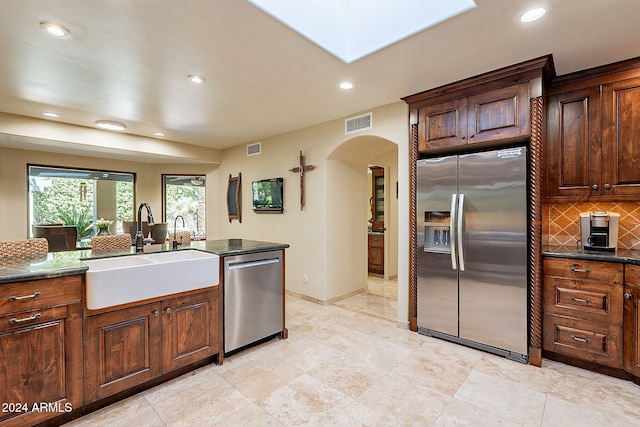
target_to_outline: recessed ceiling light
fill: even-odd
[[[40,27],[50,35],[61,38],[66,38],[70,37],[71,33],[68,29],[60,25],[49,22],[44,21],[40,23]]]
[[[339,88],[341,89],[348,90],[353,88],[354,86],[353,82],[345,81],[339,84]]]
[[[530,10],[529,10],[522,14],[520,18],[520,22],[527,23],[532,22],[538,20],[544,16],[546,12],[546,8],[535,8]]]
[[[95,122],[96,126],[101,129],[115,131],[122,131],[126,129],[126,125],[125,124],[113,121],[103,120],[99,120]]]
[[[189,75],[187,77],[189,81],[195,84],[203,84],[206,80],[203,76],[197,75]]]
[[[60,115],[54,112],[42,112],[41,114],[44,116],[51,118],[58,118],[59,116]]]
[[[160,132],[157,132],[153,133],[154,136],[159,137],[164,137],[165,135],[164,133]]]

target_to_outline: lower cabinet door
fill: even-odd
[[[162,301],[162,324],[164,372],[168,372],[204,359],[218,352],[217,306],[218,296],[218,288],[195,294]]]
[[[640,377],[640,287],[632,286],[625,287],[624,324],[624,352],[625,370],[637,377]]]
[[[0,317],[0,410],[0,426],[20,426],[33,425],[82,406],[82,377],[81,362],[82,358],[81,333],[81,304],[34,310]]]
[[[84,365],[85,385],[85,403],[95,401],[145,382],[162,374],[161,315],[161,303],[154,303],[91,316],[84,319],[85,361]]]

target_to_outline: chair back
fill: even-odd
[[[123,233],[129,233],[134,239],[137,232],[137,221],[123,221]],[[146,238],[151,231],[151,227],[149,225],[147,221],[144,221],[140,224],[142,225],[143,237]]]
[[[93,236],[91,239],[91,246],[93,251],[100,251],[122,249],[126,249],[132,247],[132,239],[130,233],[119,234],[121,235],[99,236]]]
[[[33,239],[28,239],[9,241],[4,241],[0,242],[0,260],[5,261],[14,258],[20,259],[33,258],[40,256],[46,255],[48,251],[48,241],[44,238],[35,238]]]
[[[41,237],[47,239],[49,247],[49,252],[66,251],[76,250],[76,244],[78,231],[77,230],[77,226],[73,225],[33,225],[33,231],[34,237],[39,238]]]
[[[167,238],[168,224],[166,223],[156,223],[152,226],[150,226],[151,234],[151,238],[153,239],[155,244],[164,244]]]
[[[175,233],[176,235],[176,240],[184,246],[185,245],[189,245],[192,240],[190,231],[180,231]],[[174,233],[169,233],[169,234],[168,240],[170,244],[174,239]]]

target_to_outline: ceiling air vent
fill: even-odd
[[[261,154],[261,142],[256,143],[247,145],[247,156],[250,156],[257,155]]]
[[[373,126],[372,121],[372,112],[366,114],[351,118],[345,120],[345,134],[349,134],[361,131],[363,130],[372,129]]]

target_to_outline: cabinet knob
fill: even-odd
[[[167,314],[171,313],[171,308],[169,307],[167,307],[165,311],[166,311]]]
[[[153,313],[154,316],[157,317],[160,315],[159,311],[157,310],[156,309]]]
[[[608,183],[604,185],[605,190],[606,189],[610,189],[611,185],[610,187],[610,183],[609,185]]]
[[[625,299],[631,299],[633,296],[633,294],[631,293],[624,293],[623,295]]]
[[[474,138],[474,136],[476,135],[472,134],[468,137],[470,138]]]
[[[459,137],[461,138],[460,139],[464,140],[465,138],[465,136],[463,135]]]
[[[592,187],[593,190],[597,190],[598,189],[598,185],[597,184],[593,184]]]

